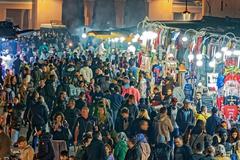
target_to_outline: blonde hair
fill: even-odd
[[[139,113],[137,117],[138,118],[144,118],[150,120],[150,118],[148,114],[148,111],[145,109],[140,109]]]

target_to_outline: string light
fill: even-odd
[[[200,67],[203,65],[203,61],[199,60],[196,62],[196,64],[199,68]]]

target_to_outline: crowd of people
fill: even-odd
[[[223,118],[217,108],[203,105],[202,91],[192,95],[194,100],[188,99],[181,100],[175,93],[182,95],[183,91],[172,75],[164,77],[154,77],[161,81],[161,85],[157,85],[152,80],[154,70],[148,71],[140,71],[139,60],[135,54],[124,52],[115,51],[109,56],[102,55],[91,49],[83,49],[79,44],[69,45],[70,37],[64,34],[52,31],[37,33],[33,35],[19,38],[19,46],[20,50],[11,67],[6,68],[1,59],[0,80],[2,88],[0,92],[0,160],[9,157],[24,160],[31,160],[35,159],[44,160],[152,160],[236,160],[240,158],[240,126]],[[26,127],[27,133],[21,134]]]

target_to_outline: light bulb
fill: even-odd
[[[198,60],[202,60],[203,57],[202,54],[197,54],[196,59]]]
[[[221,50],[223,52],[225,52],[229,49],[226,47],[222,47]]]
[[[189,54],[188,57],[189,61],[192,61],[194,59],[194,55],[193,54]]]
[[[197,66],[200,67],[204,64],[203,63],[201,60],[198,60],[196,63]]]
[[[83,39],[87,38],[87,34],[85,33],[83,33],[82,36]]]
[[[121,37],[120,40],[122,42],[124,42],[125,38],[126,37]]]
[[[217,52],[215,55],[215,58],[220,59],[222,57],[222,53],[221,52]]]
[[[213,60],[209,62],[209,67],[214,68],[216,64],[216,62],[217,61]]]
[[[130,45],[127,50],[130,52],[135,53],[136,49],[136,47],[132,45]]]
[[[185,35],[183,38],[182,36],[182,41],[184,42],[188,41],[188,39]]]

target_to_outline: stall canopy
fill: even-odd
[[[206,31],[211,33],[224,34],[231,32],[235,34],[236,36],[240,36],[240,30],[238,29],[240,25],[240,19],[230,18],[228,17],[224,18],[212,17],[205,16],[202,20],[190,21],[152,21],[153,23],[155,22],[159,22],[168,27],[172,28],[176,28],[185,30],[192,29]],[[108,36],[105,37],[107,37],[113,33],[116,33],[120,35],[125,35],[133,33],[137,33],[137,26],[133,26],[135,27],[113,29],[106,31],[90,31],[92,32],[96,35],[94,36],[98,35],[100,36],[98,37],[103,37],[99,35],[107,35],[108,32]]]

